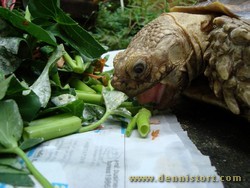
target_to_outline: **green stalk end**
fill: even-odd
[[[101,94],[91,93],[86,92],[82,91],[76,90],[76,94],[78,98],[83,100],[86,103],[90,103],[99,105],[103,105],[104,104],[104,100],[102,95]]]
[[[86,84],[80,80],[78,79],[73,79],[70,81],[70,85],[76,89],[77,90],[78,90],[90,93],[96,93],[95,90],[94,90],[91,88]]]
[[[141,137],[146,138],[144,137],[148,137],[147,136],[150,131],[150,121],[151,113],[148,109],[144,108],[142,108],[138,113],[136,121],[138,129],[138,131]]]
[[[24,139],[41,138],[45,139],[44,140],[44,141],[52,139],[70,134],[77,132],[81,127],[81,120],[79,117],[70,115],[68,114],[61,114],[63,115],[59,115],[41,119],[32,121],[29,125],[31,126],[29,126],[24,128],[24,132],[23,135]]]

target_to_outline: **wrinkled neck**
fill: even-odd
[[[208,15],[204,15],[194,14],[184,13],[172,12],[167,15],[169,15],[173,18],[176,24],[182,29],[185,34],[188,43],[189,42],[192,46],[193,50],[193,54],[191,54],[192,56],[188,62],[186,62],[186,67],[188,74],[189,78],[189,82],[195,78],[203,72],[205,67],[203,60],[203,55],[208,45],[208,35],[206,31],[205,31],[208,26],[212,23],[213,17],[214,16]]]

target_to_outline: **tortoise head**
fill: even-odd
[[[147,25],[133,38],[130,44],[125,51],[118,53],[114,60],[114,75],[112,80],[112,84],[114,88],[125,93],[130,97],[138,96],[148,90],[152,92],[146,94],[147,98],[144,94],[142,102],[153,102],[160,103],[162,97],[171,99],[175,93],[173,91],[180,87],[180,80],[183,80],[183,72],[185,72],[185,65],[192,55],[192,46],[187,41],[185,34],[181,28],[177,25],[172,17],[164,14]],[[172,96],[167,96],[164,94],[166,89],[171,90]],[[150,101],[148,97],[151,97]]]

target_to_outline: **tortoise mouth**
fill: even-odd
[[[166,88],[166,85],[161,83],[159,83],[157,84],[151,88],[147,90],[140,94],[136,97],[139,103],[142,104],[146,104],[151,103],[156,105],[156,107],[161,103],[163,96],[164,93]]]

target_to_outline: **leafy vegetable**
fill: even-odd
[[[66,102],[65,104],[63,101],[60,105],[60,102],[57,102],[56,107],[47,108],[42,112],[40,113],[42,117],[43,116],[52,112],[57,113],[57,112],[62,113],[60,112],[69,113],[73,115],[78,117],[82,117],[82,114],[85,107],[84,105],[85,105],[83,101],[81,99],[77,99],[70,102]],[[55,97],[59,100],[63,100],[64,101],[66,99],[61,99],[61,97],[65,96],[69,96],[67,94],[63,94],[63,96],[61,95],[60,95],[57,97]],[[56,99],[54,98],[51,100],[53,101]]]
[[[88,125],[92,123],[92,122],[99,121],[97,120],[101,119],[105,112],[105,108],[103,106],[87,103],[85,103],[84,106],[83,113],[82,111],[83,123],[84,125]]]
[[[0,148],[14,148],[18,146],[17,141],[21,138],[22,134],[23,123],[20,115],[19,112],[17,104],[12,100],[9,100],[5,101],[0,101],[0,120],[1,118],[0,125]]]
[[[95,129],[109,117],[128,122],[131,118],[131,113],[136,114],[139,108],[133,101],[126,101],[128,97],[123,93],[118,91],[114,91],[110,83],[112,76],[112,71],[107,72],[103,72],[106,60],[99,57],[105,50],[91,35],[60,9],[58,0],[30,0],[25,12],[19,9],[15,9],[11,10],[0,7],[0,128],[0,153],[6,153],[0,156],[0,182],[9,183],[15,186],[29,186],[33,184],[29,176],[29,171],[41,183],[43,187],[51,187],[51,185],[33,166],[23,151],[38,144],[47,140],[78,132],[83,132]],[[16,161],[16,155],[20,156],[25,163],[28,170],[23,166],[20,168],[10,163],[11,159]],[[2,159],[7,156],[7,162]],[[19,181],[9,181],[15,179]]]
[[[87,126],[80,128],[79,132],[84,132],[92,130],[97,128],[98,127],[112,114],[121,104],[123,102],[128,98],[125,94],[119,91],[109,91],[105,88],[104,90],[103,88],[103,92],[102,94],[105,102],[106,110],[106,111],[102,118],[96,122],[88,126]]]
[[[1,118],[0,125],[0,153],[13,153],[19,155],[24,161],[27,167],[30,171],[36,178],[44,187],[52,187],[52,186],[48,181],[46,178],[45,179],[41,173],[36,169],[28,158],[25,154],[18,146],[18,141],[21,137],[22,136],[23,124],[20,113],[19,112],[18,107],[14,100],[7,100],[5,101],[0,101],[0,120]]]
[[[76,51],[80,52],[81,55],[84,55],[90,58],[97,58],[101,56],[105,51],[101,45],[86,31],[76,23],[73,19],[68,16],[57,6],[58,4],[57,0],[30,0],[28,5],[30,13],[36,22],[45,23],[44,25],[49,26],[47,25],[51,26],[48,28],[54,35],[59,37],[67,43],[71,45]]]
[[[7,9],[0,7],[0,16],[7,20],[16,27],[30,34],[38,39],[51,45],[55,46],[57,45],[55,37],[41,27],[29,21],[21,15],[18,11],[14,10],[11,11]]]
[[[6,173],[6,169],[4,169],[4,173],[0,173],[0,182],[6,183],[7,184],[11,184],[15,186],[31,187],[35,185],[34,184],[33,182],[27,174],[13,173],[14,172],[10,173]]]
[[[23,169],[21,164],[19,163],[18,159],[10,158],[0,158],[0,182],[6,183],[7,184],[11,184],[15,186],[22,186],[29,187],[34,186],[34,184],[30,177],[28,175],[30,174],[25,170],[27,169]]]
[[[22,51],[26,50],[28,47],[26,41],[21,38],[17,37],[0,37],[0,68],[4,73],[4,75],[7,75],[12,73],[19,67],[22,62],[22,56],[24,57],[28,57],[29,54],[24,55]],[[22,49],[24,50],[19,50]]]
[[[52,1],[43,0],[39,1],[29,1],[30,15],[27,10],[25,15],[22,10],[11,10],[0,7],[0,114],[0,153],[11,153],[16,154],[24,160],[28,169],[42,185],[44,187],[52,187],[50,183],[37,171],[20,148],[27,149],[48,139],[76,132],[81,127],[84,104],[82,100],[77,98],[75,89],[70,87],[68,81],[76,74],[63,63],[61,67],[57,66],[58,61],[64,54],[75,55],[74,63],[81,69],[73,70],[77,73],[83,73],[87,68],[94,70],[93,66],[91,61],[99,57],[104,51],[103,47],[86,31],[82,28],[68,16],[58,7],[59,1],[55,0]],[[0,162],[0,182],[11,184],[15,186],[31,186],[34,184],[29,177],[29,173],[23,169],[16,169],[9,165]],[[40,122],[40,124],[23,128],[23,123],[28,124],[36,122],[40,119],[48,120],[39,116],[46,116],[58,124]],[[70,113],[70,117],[66,117],[60,121],[53,114],[58,113]],[[46,16],[39,17],[37,13],[46,13]],[[5,155],[11,159],[15,159],[13,155]],[[82,57],[90,59],[85,63]],[[55,16],[54,20],[46,11]],[[44,130],[50,131],[42,134]],[[0,160],[4,157],[2,154]],[[34,10],[38,7],[38,11]],[[69,50],[70,54],[65,50]]]
[[[51,89],[49,75],[49,70],[52,65],[56,63],[59,58],[62,57],[63,51],[63,46],[59,45],[61,46],[58,46],[54,53],[52,55],[43,71],[39,77],[33,84],[30,88],[39,96],[40,102],[42,107],[46,107],[51,95]]]

